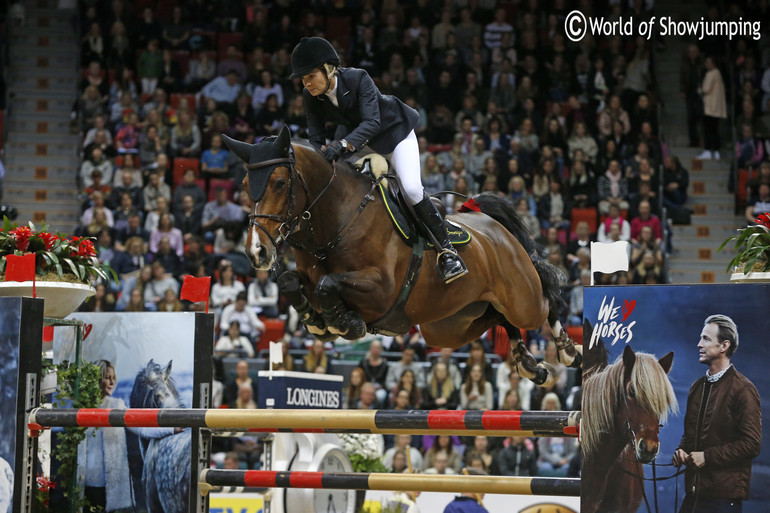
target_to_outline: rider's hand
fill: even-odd
[[[705,464],[705,456],[704,452],[701,451],[697,452],[693,452],[690,454],[689,461],[694,464],[698,468],[702,468]]]
[[[335,140],[323,149],[323,154],[327,161],[331,162],[339,159],[342,154],[345,153],[345,149],[343,146],[341,141]]]

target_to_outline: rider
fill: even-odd
[[[359,151],[368,145],[372,150],[389,157],[391,164],[398,174],[401,185],[415,212],[432,237],[441,247],[437,260],[437,267],[443,280],[448,283],[467,273],[467,268],[451,244],[442,217],[429,197],[424,194],[422,185],[418,144],[414,129],[418,122],[418,113],[393,96],[382,95],[366,71],[355,68],[339,68],[340,60],[332,45],[321,37],[306,37],[299,42],[292,52],[292,78],[301,78],[304,86],[303,94],[310,142],[319,148],[329,162],[339,159],[347,153]],[[325,145],[324,128],[326,120],[339,125],[333,142]]]

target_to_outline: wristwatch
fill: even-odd
[[[353,147],[344,139],[340,140],[342,147],[346,152],[349,151],[354,151]]]

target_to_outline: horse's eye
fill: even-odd
[[[277,179],[274,185],[275,190],[279,190],[283,189],[286,185],[287,184],[286,180],[281,179]]]

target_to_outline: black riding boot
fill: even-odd
[[[413,206],[414,210],[417,215],[429,232],[433,243],[440,245],[436,249],[438,253],[437,262],[437,270],[445,283],[449,283],[462,276],[468,272],[465,264],[452,246],[442,217],[429,197],[426,197],[421,201]]]

